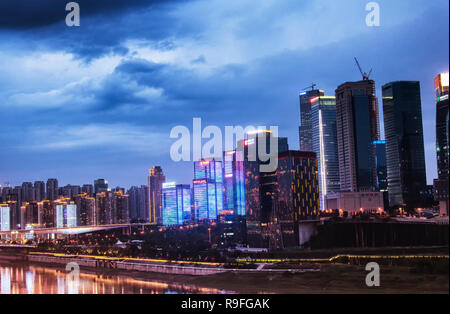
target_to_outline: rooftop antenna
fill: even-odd
[[[358,68],[363,78],[363,80],[368,80],[370,79],[370,75],[372,74],[373,69],[370,70],[368,74],[365,71],[364,73],[356,57],[354,57],[355,60]]]
[[[311,83],[313,84],[301,90],[304,91],[309,89],[314,90],[317,85],[318,84]]]

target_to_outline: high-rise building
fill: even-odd
[[[355,82],[347,82],[339,86],[336,90],[336,117],[338,152],[340,180],[340,191],[347,191],[356,192],[363,191],[376,191],[376,176],[375,153],[372,142],[379,140],[379,122],[378,103],[376,95],[375,83],[372,79]]]
[[[95,224],[95,198],[91,197],[88,193],[82,193],[74,196],[74,202],[78,209],[77,226],[91,226]]]
[[[245,200],[245,184],[244,161],[244,151],[234,150],[232,151],[224,152],[224,209],[227,210],[232,211],[234,215],[245,217],[246,213]]]
[[[313,128],[311,100],[317,97],[324,96],[324,91],[320,90],[313,90],[300,93],[299,100],[300,98],[300,117],[301,123],[299,129],[300,146],[300,150],[305,151],[313,151],[313,137],[312,132]]]
[[[386,151],[386,141],[382,140],[378,141],[374,141],[373,144],[375,151],[376,155],[375,153],[376,158],[375,161],[376,166],[377,174],[376,178],[377,182],[376,186],[378,191],[382,192],[387,191],[388,186],[387,179],[387,174]]]
[[[441,215],[449,216],[449,72],[438,75],[435,79],[436,111],[436,144],[437,162],[438,178],[434,182],[434,192],[435,198],[439,203]]]
[[[426,189],[426,174],[423,133],[420,88],[420,83],[416,81],[398,81],[386,84],[382,87],[383,99],[383,111],[386,142],[386,155],[388,179],[388,185],[389,201],[390,207],[404,207],[409,211],[422,206],[423,202],[421,195]]]
[[[69,198],[59,198],[53,202],[55,217],[55,222],[56,228],[77,227],[77,220],[78,214],[77,205],[73,202],[71,202]]]
[[[149,196],[148,187],[144,185],[140,187],[134,186],[130,188],[127,192],[129,196],[129,203],[130,219],[133,221],[148,221],[149,210],[149,205],[148,198]]]
[[[191,190],[190,185],[186,185],[178,184],[172,182],[168,182],[163,184],[162,193],[162,207],[163,225],[181,225],[190,222],[192,217],[191,210]]]
[[[336,117],[336,101],[334,96],[327,96],[321,95],[309,99],[311,109],[312,131],[312,151],[316,153],[318,163],[319,179],[320,209],[325,210],[325,198],[328,193],[334,193],[340,191],[339,165],[337,140]]]
[[[126,224],[130,222],[129,213],[128,201],[129,195],[127,195],[123,193],[123,189],[119,189],[119,190],[113,193],[113,216],[112,223],[115,224]]]
[[[7,204],[0,204],[0,231],[11,231],[11,207]]]
[[[276,169],[267,173],[262,166],[269,164],[271,159],[276,158],[278,163],[278,153],[289,151],[287,138],[275,137],[270,130],[258,130],[260,131],[248,134],[246,139],[238,143],[237,152],[243,152],[244,158],[245,188],[247,241],[252,247],[261,247],[265,246],[263,233],[268,229],[265,227],[270,221],[274,206],[274,201],[273,197],[276,189]],[[269,157],[269,161],[263,161],[257,156],[253,156],[260,150],[264,151],[264,144],[266,153]],[[271,143],[277,143],[277,151],[271,151],[275,147],[271,147]],[[263,144],[263,148],[259,147]]]
[[[39,219],[38,223],[41,228],[54,228],[55,226],[56,219],[55,214],[55,207],[50,200],[43,200],[39,202],[38,203],[38,207]]]
[[[210,160],[205,160],[203,159],[194,163],[194,170],[193,191],[194,197],[193,204],[194,216],[197,221],[204,221],[204,222],[216,220],[219,214],[223,209],[223,176],[222,161],[218,161],[214,159]]]
[[[112,192],[103,192],[95,194],[95,217],[94,221],[95,225],[104,225],[113,224],[113,201]]]
[[[288,151],[279,154],[278,168],[276,174],[276,180],[277,184],[274,196],[276,200],[273,213],[268,226],[271,234],[272,247],[279,248],[293,247],[300,246],[300,230],[302,221],[318,219],[319,211],[319,195],[318,172],[316,153],[312,152],[292,151]]]
[[[150,169],[149,173],[148,182],[149,204],[149,219],[150,223],[155,224],[162,224],[162,185],[165,181],[165,177],[162,168],[159,166],[155,166]]]
[[[45,182],[41,181],[35,181],[34,184],[34,194],[35,192],[34,200],[39,201],[39,202],[45,200],[46,198],[45,186]]]
[[[30,202],[35,200],[35,191],[31,182],[23,182],[22,185],[22,201],[26,202]]]
[[[93,197],[94,193],[94,188],[92,184],[84,184],[82,187],[81,191],[82,193],[86,193],[89,197]]]
[[[47,182],[46,190],[47,192],[47,200],[51,200],[52,201],[57,199],[58,197],[58,180],[56,179],[48,179]]]
[[[109,191],[108,186],[108,181],[104,179],[98,179],[94,181],[94,192],[95,194],[104,192],[108,192]]]

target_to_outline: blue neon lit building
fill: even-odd
[[[194,163],[194,178],[193,182],[194,208],[195,220],[217,220],[218,216],[223,209],[223,176],[222,161],[210,160],[201,160]]]
[[[181,185],[183,184],[176,185],[176,183],[164,183],[162,187],[162,211],[163,225],[181,225],[185,223],[190,221],[192,217],[191,212],[191,190],[189,185]]]
[[[224,180],[224,209],[229,210],[233,210],[236,215],[241,216],[246,216],[245,201],[245,183],[243,155],[243,151],[229,151],[224,153]]]

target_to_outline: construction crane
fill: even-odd
[[[369,80],[370,78],[371,73],[372,75],[372,71],[373,69],[370,70],[368,74],[365,71],[364,73],[356,57],[354,57],[355,60],[359,70],[363,78],[363,80]]]
[[[301,90],[301,91],[310,90],[308,89],[314,90],[317,85],[318,84],[311,83],[313,84]]]

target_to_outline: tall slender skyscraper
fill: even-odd
[[[375,83],[372,79],[355,82],[347,82],[339,86],[336,90],[336,119],[338,143],[339,168],[340,176],[340,190],[353,192],[372,191],[376,190],[376,175],[375,152],[372,142],[379,140],[379,124],[378,103],[375,90]]]
[[[300,117],[301,123],[299,129],[300,146],[300,150],[305,151],[313,151],[313,141],[312,128],[313,128],[311,99],[313,99],[317,97],[324,96],[324,91],[320,90],[312,90],[310,91],[302,92],[299,97],[300,99]]]
[[[165,181],[165,177],[162,168],[159,166],[154,166],[149,172],[148,182],[149,200],[149,219],[150,223],[157,224],[162,224],[162,212],[161,214],[162,206],[162,185]]]
[[[437,162],[438,178],[434,182],[434,189],[435,199],[439,202],[441,215],[449,215],[449,72],[438,75],[435,79],[436,109],[436,144]]]
[[[325,202],[326,195],[330,193],[339,192],[340,188],[339,179],[339,166],[337,140],[336,117],[336,100],[334,96],[322,96],[310,98],[311,108],[312,132],[312,151],[316,153],[318,163],[319,181],[320,207],[322,210],[326,209]]]
[[[421,196],[426,190],[426,174],[423,133],[420,88],[420,83],[416,81],[398,81],[386,84],[382,87],[383,99],[383,109],[386,144],[386,153],[388,180],[389,203],[391,207],[405,207],[410,211],[417,207],[421,207],[423,203]]]

